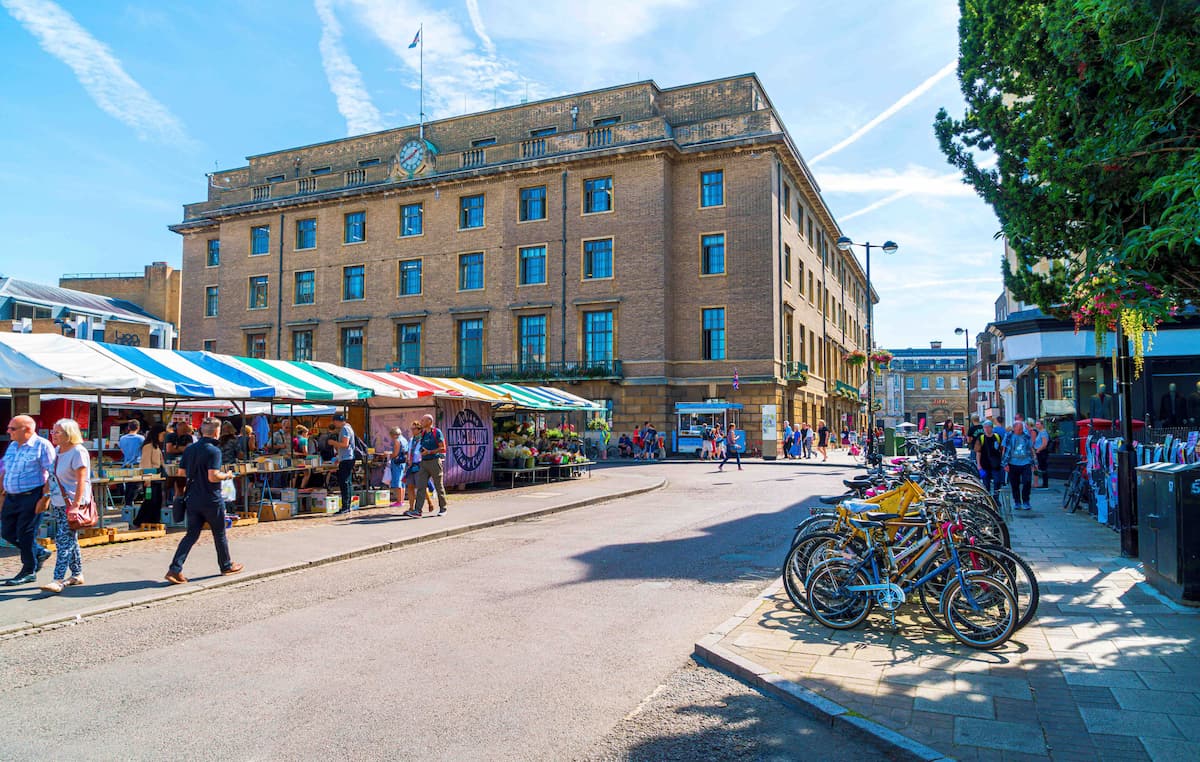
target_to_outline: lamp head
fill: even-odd
[[[956,335],[962,335],[966,333],[966,329],[959,327],[960,328],[955,328],[955,331],[954,331]]]
[[[836,246],[840,251],[849,251],[853,244],[852,240],[849,237],[843,236],[837,239]]]
[[[894,242],[889,240],[884,243],[882,248],[885,253],[890,254],[895,253],[898,249],[898,245]]]

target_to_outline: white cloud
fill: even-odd
[[[94,37],[60,6],[49,0],[0,0],[0,4],[37,39],[42,48],[72,69],[80,83],[91,98],[103,111],[134,130],[140,139],[156,139],[170,143],[189,143],[180,121],[127,73],[108,47]]]
[[[479,7],[478,0],[466,0],[466,5],[473,29],[489,55],[495,55],[496,51],[495,46],[488,34],[481,15]]]
[[[347,53],[342,43],[342,29],[334,13],[331,0],[314,0],[314,7],[321,22],[322,34],[319,45],[324,69],[331,91],[334,95],[338,109],[346,121],[348,135],[362,134],[384,129],[385,123],[380,113],[373,103],[367,91],[360,72]]]
[[[492,105],[494,98],[499,106],[514,102],[529,89],[530,97],[543,97],[543,88],[536,83],[527,83],[518,72],[514,63],[498,55],[479,50],[458,18],[447,10],[435,10],[420,0],[345,0],[345,4],[353,9],[362,26],[376,37],[415,75],[419,67],[420,50],[408,48],[418,27],[422,27],[426,115],[435,118],[450,116]],[[414,76],[411,85],[418,85]]]
[[[926,92],[943,79],[955,72],[958,61],[952,61],[932,76],[907,93],[845,139],[813,158],[808,163],[813,165],[853,144],[875,128],[893,116]]]

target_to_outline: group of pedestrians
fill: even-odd
[[[978,416],[972,417],[972,426],[967,433],[967,446],[972,451],[984,483],[998,500],[1006,480],[1010,485],[1014,511],[1032,511],[1030,500],[1034,476],[1041,474],[1043,488],[1050,486],[1047,471],[1050,440],[1043,421],[1037,420],[1030,426],[1018,412],[1010,428],[1005,428],[1003,416],[989,417],[981,423]]]
[[[830,430],[825,420],[818,419],[816,429],[806,422],[800,423],[793,427],[789,421],[784,421],[783,436],[783,451],[785,459],[814,459],[819,455],[823,463],[828,460],[828,450],[830,438]],[[842,439],[849,443],[850,434],[848,431]]]
[[[0,462],[0,536],[19,550],[21,566],[17,574],[3,583],[6,587],[33,583],[51,554],[35,542],[42,513],[51,513],[57,557],[52,579],[40,589],[55,594],[84,582],[77,530],[72,528],[67,514],[93,502],[91,461],[78,422],[65,418],[54,423],[48,440],[38,435],[33,417],[18,414],[7,425],[10,442]],[[142,504],[129,523],[135,528],[160,521],[164,504],[169,504],[187,526],[165,578],[174,585],[188,582],[182,571],[188,555],[207,524],[212,534],[221,575],[237,574],[244,566],[232,560],[226,533],[226,504],[220,485],[238,476],[230,466],[256,452],[256,436],[248,425],[239,432],[229,422],[210,417],[202,422],[197,438],[188,424],[181,422],[171,432],[161,423],[152,424],[144,435],[140,421],[130,421],[118,442],[123,465],[161,473],[167,463],[178,462],[184,476],[129,483],[124,490],[125,505],[132,507],[140,496]],[[442,463],[446,453],[445,438],[430,414],[412,424],[410,439],[394,435],[393,468],[401,469],[409,487],[410,516],[422,516],[428,491],[414,487],[426,484],[436,491],[438,517],[448,512]],[[338,463],[337,479],[342,497],[342,512],[350,511],[351,484],[356,448],[355,432],[342,414],[334,415],[326,433],[315,439],[304,426],[296,426],[293,437],[289,423],[278,424],[268,439],[266,451],[278,454],[308,453],[313,449]]]
[[[446,515],[447,510],[443,463],[446,453],[446,445],[443,433],[434,424],[433,415],[425,414],[420,421],[411,421],[407,438],[401,427],[392,427],[389,432],[392,442],[392,449],[389,455],[389,480],[393,498],[392,507],[398,507],[407,499],[410,509],[403,514],[414,519],[424,516],[424,504],[431,499],[429,494],[431,490],[439,503],[435,513],[431,504],[431,515],[438,516]]]

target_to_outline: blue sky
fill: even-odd
[[[841,0],[821,1],[609,0],[603,3],[533,0],[415,0],[91,1],[0,0],[0,61],[6,73],[0,91],[1,225],[6,235],[0,266],[5,275],[52,283],[64,272],[138,271],[150,261],[180,262],[180,239],[165,228],[182,217],[181,205],[205,198],[205,171],[243,165],[248,155],[417,121],[417,52],[407,48],[419,24],[424,23],[427,113],[433,118],[455,114],[644,79],[670,86],[756,71],[847,234],[858,241],[900,243],[897,255],[872,255],[873,279],[882,300],[876,312],[877,338],[885,346],[921,346],[937,338],[957,347],[956,325],[978,333],[990,319],[1001,285],[999,227],[991,210],[955,177],[937,148],[930,124],[939,105],[962,112],[956,77],[947,68],[957,57],[957,4],[951,0]]]

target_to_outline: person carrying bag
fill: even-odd
[[[72,419],[62,419],[54,424],[51,434],[57,453],[48,483],[51,513],[56,527],[55,540],[57,555],[53,580],[40,588],[52,594],[61,593],[65,587],[84,584],[80,550],[77,537],[77,530],[95,525],[98,521],[98,512],[92,494],[90,479],[90,455],[82,445],[82,435],[78,423]],[[69,568],[71,577],[65,576]]]

